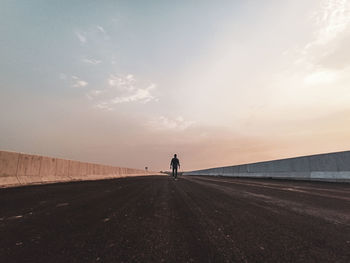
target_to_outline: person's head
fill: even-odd
[[[177,154],[174,154],[175,159],[177,156]]]

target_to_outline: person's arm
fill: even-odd
[[[178,161],[178,165],[180,169],[180,161]]]
[[[170,166],[170,170],[172,167],[173,159],[172,161],[171,159]]]

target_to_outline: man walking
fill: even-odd
[[[170,165],[170,169],[172,169],[172,175],[174,179],[177,179],[177,171],[179,167],[180,169],[180,163],[178,157],[177,159],[177,154],[174,154],[174,158],[172,158]]]

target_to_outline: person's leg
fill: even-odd
[[[179,169],[175,168],[175,179],[177,179],[177,170]]]
[[[175,168],[173,166],[172,171],[172,176],[174,179],[175,175]]]

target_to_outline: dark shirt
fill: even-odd
[[[171,166],[176,169],[179,168],[177,167],[181,165],[180,164],[179,159],[174,157],[175,158],[172,158],[171,162]]]

